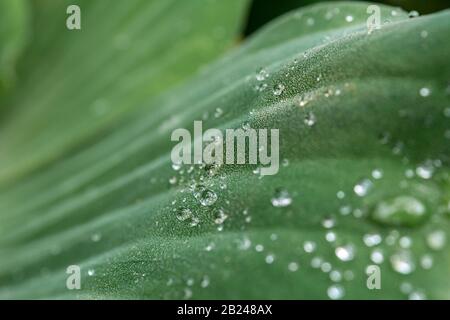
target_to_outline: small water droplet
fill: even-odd
[[[292,262],[288,264],[288,270],[292,272],[296,272],[299,268],[299,267],[298,263],[294,262]]]
[[[337,270],[334,270],[330,272],[329,276],[331,281],[336,282],[340,282],[342,279],[342,274],[341,272]]]
[[[305,115],[304,122],[307,126],[311,127],[315,125],[317,120],[315,114],[311,112],[309,112]]]
[[[336,233],[335,233],[331,231],[330,231],[326,233],[325,237],[326,241],[331,242],[337,241],[336,240]]]
[[[276,84],[273,89],[273,93],[275,96],[279,96],[284,92],[285,88],[285,86],[283,84],[279,83],[280,84]]]
[[[328,217],[322,220],[322,226],[327,229],[333,228],[334,227],[336,223],[335,219],[332,218],[332,217]]]
[[[421,88],[419,92],[422,97],[427,97],[429,96],[431,92],[429,88],[424,87],[422,88]]]
[[[268,254],[265,258],[265,262],[268,264],[272,264],[274,262],[275,258],[276,257],[272,254]]]
[[[353,189],[356,195],[360,197],[363,197],[367,195],[371,188],[372,188],[373,184],[369,179],[364,179],[355,185]]]
[[[292,204],[292,198],[288,191],[286,189],[280,188],[275,191],[275,195],[274,196],[271,200],[273,206],[276,207],[286,207]]]
[[[352,23],[354,19],[353,16],[349,15],[348,14],[345,18],[346,21],[350,23],[351,21]]]
[[[384,261],[384,257],[383,253],[381,249],[374,249],[371,253],[370,258],[372,262],[376,264],[380,264]]]
[[[223,114],[223,110],[220,108],[216,108],[214,115],[215,118],[220,118]]]
[[[303,244],[303,248],[306,253],[311,253],[315,251],[316,247],[316,243],[312,241],[305,241]]]
[[[191,218],[192,214],[191,210],[187,208],[181,208],[177,213],[177,214],[176,218],[180,221],[184,221],[190,218]]]
[[[412,239],[410,237],[404,236],[399,239],[399,244],[401,248],[407,249],[411,247],[412,243]]]
[[[378,179],[377,180],[382,178],[383,176],[383,171],[380,169],[374,169],[372,172],[372,176],[374,179]]]
[[[345,192],[343,191],[338,191],[336,195],[338,199],[344,199],[345,197]]]
[[[102,236],[100,233],[95,233],[91,235],[91,240],[94,242],[99,242],[101,240]]]
[[[329,298],[333,300],[337,300],[343,298],[345,293],[344,289],[342,286],[338,285],[331,285],[327,290],[327,294]]]
[[[423,292],[419,291],[414,291],[410,293],[408,297],[409,300],[426,300],[426,296]]]
[[[365,234],[363,237],[363,242],[364,242],[366,246],[371,247],[375,246],[381,243],[382,239],[381,235],[380,235],[376,233],[368,233],[370,234]]]
[[[431,255],[427,254],[423,256],[422,256],[420,260],[420,264],[423,269],[428,270],[432,268],[433,266],[433,257]]]
[[[349,245],[341,246],[337,247],[335,250],[335,254],[340,260],[345,262],[353,260],[355,253],[355,249],[353,245],[347,244]]]
[[[444,231],[442,230],[436,230],[431,232],[426,235],[426,242],[430,249],[435,250],[439,250],[443,249],[446,243],[446,235]]]
[[[256,76],[256,80],[258,81],[262,81],[266,80],[269,76],[269,74],[264,68],[260,68],[257,72]]]
[[[422,30],[424,31],[421,31],[420,36],[423,38],[427,38],[428,36],[428,32],[426,30]]]
[[[415,269],[415,265],[412,259],[411,254],[407,251],[402,250],[397,252],[392,255],[391,254],[390,260],[392,268],[397,272],[404,275],[411,274]]]
[[[200,284],[202,288],[207,288],[209,285],[210,281],[208,276],[204,276],[203,279],[202,279]]]
[[[409,18],[414,18],[419,16],[419,13],[417,11],[413,10],[408,13]]]
[[[243,122],[241,126],[243,130],[247,131],[251,129],[251,126],[249,122],[248,121],[244,121],[246,122]]]
[[[88,273],[88,276],[94,276],[95,274],[95,270],[93,269],[89,269],[87,273]]]

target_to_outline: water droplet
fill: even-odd
[[[311,112],[309,112],[305,115],[304,122],[307,126],[311,127],[315,125],[317,120],[315,114]]]
[[[286,189],[277,189],[274,196],[271,200],[273,206],[276,207],[286,207],[292,204],[292,198],[289,193]]]
[[[260,244],[259,244],[255,246],[255,250],[258,252],[260,252],[264,251],[264,246]]]
[[[93,269],[89,269],[87,273],[88,273],[88,276],[94,276],[95,274],[95,270]]]
[[[187,208],[183,208],[179,210],[176,217],[179,221],[184,221],[190,218],[191,218],[192,214],[191,210]]]
[[[209,252],[213,250],[215,248],[215,244],[213,243],[208,244],[205,248],[205,251]]]
[[[345,198],[345,192],[343,191],[338,191],[336,195],[338,199],[342,199]]]
[[[287,167],[289,164],[289,160],[285,158],[285,159],[282,160],[282,165],[283,167]]]
[[[200,284],[202,288],[207,288],[209,285],[210,281],[208,276],[204,276]]]
[[[94,242],[99,242],[101,240],[102,236],[100,233],[95,233],[91,235],[91,240]]]
[[[325,237],[326,241],[331,242],[337,241],[336,240],[336,234],[334,232],[330,231],[326,233]]]
[[[311,253],[315,251],[316,247],[316,243],[312,241],[305,241],[303,245],[303,248],[306,253]]]
[[[173,170],[178,171],[179,171],[182,165],[181,163],[172,163],[172,166]]]
[[[423,179],[429,179],[433,176],[434,170],[434,168],[430,165],[427,164],[419,166],[416,169],[416,174]]]
[[[187,288],[185,288],[184,291],[184,299],[190,299],[192,297],[193,293],[191,289]]]
[[[348,14],[345,18],[346,21],[350,23],[351,21],[352,23],[354,19],[353,16],[349,15]]]
[[[309,17],[308,19],[307,17],[306,23],[308,26],[312,26],[316,23],[315,22],[314,18]]]
[[[284,85],[280,83],[280,84],[275,85],[273,89],[273,93],[275,96],[279,96],[284,92],[285,88],[285,86]]]
[[[333,300],[337,300],[343,298],[345,293],[344,289],[342,286],[338,285],[331,285],[327,290],[327,294],[329,298]]]
[[[372,177],[375,179],[381,179],[383,176],[383,171],[380,169],[374,169],[372,172]]]
[[[405,248],[403,249],[407,249],[411,247],[412,243],[412,239],[410,237],[404,236],[399,239],[399,243],[400,247]]]
[[[420,36],[423,38],[427,38],[428,36],[428,32],[426,30],[422,30],[424,31],[421,31]]]
[[[262,92],[269,86],[265,83],[260,83],[255,86],[255,90],[258,92]]]
[[[191,227],[196,227],[200,222],[200,220],[196,217],[192,217],[190,222],[189,225]]]
[[[410,18],[414,18],[419,16],[419,13],[417,11],[413,10],[414,11],[410,11],[408,14],[408,15]]]
[[[382,239],[381,235],[374,233],[368,233],[370,234],[365,234],[363,237],[363,242],[364,242],[366,246],[371,247],[375,246],[381,243]]]
[[[337,270],[334,270],[330,272],[329,276],[331,281],[336,282],[340,282],[342,279],[342,274],[341,272]]]
[[[355,185],[353,189],[356,195],[360,197],[363,197],[367,195],[371,188],[372,188],[373,184],[369,179],[364,179]]]
[[[432,268],[433,264],[433,257],[431,255],[427,254],[423,256],[422,256],[420,260],[421,267],[424,269],[428,270]]]
[[[409,300],[426,300],[426,296],[423,292],[419,291],[414,291],[410,293],[408,297]]]
[[[270,254],[265,257],[265,262],[268,264],[272,264],[274,262],[275,258],[276,257],[272,254]]]
[[[335,254],[340,260],[345,262],[353,260],[355,253],[355,249],[353,245],[347,244],[349,245],[341,246],[337,247],[335,250]]]
[[[257,72],[256,76],[256,80],[258,81],[262,81],[266,80],[269,76],[269,74],[264,68],[260,68]]]
[[[238,249],[241,250],[248,250],[251,246],[251,240],[249,238],[245,237],[243,239],[238,242]]]
[[[322,266],[323,260],[321,257],[314,257],[311,261],[311,267],[316,268],[314,269],[320,268],[321,264]]]
[[[171,185],[175,185],[177,182],[177,177],[174,176],[169,179],[169,184]]]
[[[335,226],[336,222],[333,218],[329,217],[328,217],[322,220],[322,226],[327,229],[333,228]]]
[[[371,253],[370,258],[372,262],[376,264],[380,264],[384,261],[384,257],[383,253],[381,249],[374,249]]]
[[[251,129],[251,126],[249,122],[248,121],[244,121],[246,122],[243,122],[241,126],[243,130],[247,131]]]
[[[430,249],[435,250],[439,250],[443,249],[446,243],[446,235],[444,231],[442,230],[436,230],[427,234],[426,238],[426,242]]]
[[[220,108],[216,108],[214,115],[215,118],[220,118],[223,114],[223,110]]]
[[[402,250],[398,252],[391,255],[390,260],[392,268],[397,272],[404,275],[409,274],[410,274],[414,271],[415,267],[415,265],[412,259],[411,254],[407,251]]]
[[[197,185],[194,192],[194,197],[199,201],[201,205],[206,206],[211,206],[216,202],[218,197],[216,193],[213,191],[204,187],[203,185]]]
[[[299,267],[298,263],[294,262],[292,262],[288,264],[288,270],[292,272],[296,272],[297,271]]]
[[[427,97],[429,96],[431,92],[429,88],[424,87],[422,88],[421,88],[419,92],[422,97]]]
[[[332,266],[331,265],[329,262],[323,262],[320,267],[322,272],[327,273],[331,271],[332,270]]]
[[[412,226],[417,225],[423,222],[427,215],[427,211],[425,206],[422,202],[415,198],[410,196],[400,196],[393,199],[379,202],[371,213],[372,219],[383,224],[397,226]]]

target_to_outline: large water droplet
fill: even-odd
[[[427,215],[427,210],[425,205],[419,200],[410,196],[400,196],[393,199],[379,202],[372,211],[371,214],[372,219],[380,223],[395,226],[414,226],[423,222]]]

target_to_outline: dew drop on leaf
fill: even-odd
[[[292,204],[292,198],[288,191],[285,189],[281,188],[276,190],[274,195],[271,200],[272,205],[275,207],[286,207]]]
[[[382,224],[396,226],[413,226],[421,223],[427,218],[427,208],[421,201],[411,196],[399,196],[389,200],[379,202],[371,212],[371,218],[376,221]]]

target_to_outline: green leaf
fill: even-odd
[[[450,45],[446,39],[450,29],[449,11],[411,19],[404,12],[388,7],[382,7],[382,28],[369,34],[366,25],[368,3],[318,4],[284,16],[271,23],[237,49],[182,86],[157,99],[145,110],[131,116],[105,138],[99,138],[77,154],[55,163],[28,179],[3,189],[0,199],[1,224],[0,229],[0,298],[247,298],[322,299],[333,297],[360,299],[450,298],[448,237],[449,233],[449,112]],[[205,119],[202,127],[226,129],[249,125],[253,128],[278,128],[280,132],[280,157],[285,160],[277,175],[260,177],[254,165],[225,165],[218,167],[184,166],[176,171],[170,166],[171,132],[178,127],[192,130],[193,120]],[[193,181],[204,184],[218,196],[213,206],[202,206],[189,188]],[[66,268],[72,264],[82,266],[82,290],[69,291],[65,288]],[[379,263],[381,271],[381,290],[369,290],[366,285],[366,266]],[[181,221],[176,217],[186,208],[196,217]],[[256,80],[256,71],[263,67],[270,76],[263,81]],[[284,196],[285,207],[273,206],[274,199]]]
[[[247,2],[239,0],[223,1],[163,1],[133,0],[112,4],[107,0],[50,1],[46,0],[34,4],[36,38],[27,54],[21,76],[24,80],[11,98],[1,103],[6,106],[13,106],[7,116],[2,117],[0,132],[0,181],[9,180],[30,171],[37,170],[42,165],[63,155],[87,139],[100,134],[131,109],[147,109],[151,100],[161,92],[193,74],[206,62],[214,58],[231,46],[236,37]],[[81,12],[81,30],[67,30],[66,25],[66,8],[72,4],[79,5]]]
[[[15,81],[15,63],[22,53],[26,44],[28,35],[29,10],[27,2],[23,0],[4,0],[0,2],[0,95],[7,89],[10,88]]]

